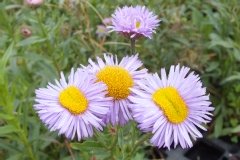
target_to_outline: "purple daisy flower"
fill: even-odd
[[[165,69],[161,69],[161,78],[159,78],[158,74],[149,74],[142,82],[138,81],[139,89],[132,88],[131,91],[137,95],[128,97],[133,104],[130,105],[134,119],[139,123],[139,128],[144,132],[150,131],[154,134],[150,142],[159,147],[167,147],[169,150],[172,143],[174,143],[175,148],[179,143],[182,148],[192,147],[192,141],[203,136],[198,129],[206,130],[202,124],[205,124],[211,121],[212,113],[209,113],[215,109],[209,106],[212,104],[209,100],[209,95],[206,95],[206,88],[203,87],[199,77],[192,72],[189,73],[190,68],[177,66],[171,66],[169,75],[167,77]]]
[[[110,30],[104,25],[98,25],[97,27],[96,34],[97,34],[99,38],[104,37],[105,37],[110,33],[108,31]]]
[[[34,107],[43,123],[52,131],[58,130],[59,134],[64,134],[67,138],[72,139],[76,136],[79,141],[83,138],[91,137],[93,134],[93,127],[97,130],[102,130],[104,125],[105,125],[102,119],[106,115],[109,110],[109,107],[112,106],[112,97],[106,97],[106,85],[100,82],[96,83],[96,79],[88,73],[82,69],[78,69],[75,73],[73,69],[72,69],[67,82],[62,72],[60,81],[55,80],[56,85],[49,83],[46,88],[41,88],[36,90],[36,103]]]
[[[112,16],[112,26],[109,26],[112,30],[120,33],[124,35],[125,36],[132,38],[130,39],[135,39],[140,37],[143,36],[147,37],[151,39],[153,33],[155,33],[155,29],[159,26],[160,21],[154,13],[150,11],[144,6],[139,6],[131,7],[125,6],[122,8],[117,8]]]
[[[116,56],[115,57],[111,55],[104,54],[105,63],[101,58],[97,57],[97,63],[93,62],[90,58],[89,61],[90,65],[86,68],[93,74],[97,77],[98,81],[101,81],[107,85],[108,94],[107,95],[108,97],[112,97],[112,105],[105,119],[105,122],[114,125],[118,124],[123,125],[127,123],[132,117],[130,112],[129,107],[130,102],[128,98],[133,93],[128,89],[136,87],[135,83],[145,77],[147,73],[147,69],[137,70],[142,66],[142,62],[138,59],[138,55],[130,56],[125,56],[118,64],[118,60]]]

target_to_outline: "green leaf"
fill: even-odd
[[[18,43],[17,42],[17,47],[21,47],[31,45],[38,43],[41,43],[47,40],[46,38],[42,38],[37,36],[32,36],[28,38],[23,40]]]
[[[144,154],[142,153],[137,153],[135,157],[132,157],[132,160],[139,160],[144,159]]]
[[[3,66],[3,69],[6,65],[10,57],[15,54],[15,50],[13,49],[14,45],[15,44],[11,43],[5,52],[3,56],[0,61],[0,67],[2,68]]]
[[[117,143],[120,148],[123,148],[124,146],[124,136],[122,128],[118,128],[118,138],[117,142],[119,143]]]
[[[221,135],[223,127],[223,116],[221,115],[219,115],[216,120],[214,128],[214,133],[215,137],[219,137]]]
[[[238,136],[233,136],[232,138],[231,136],[231,141],[235,143],[239,142],[238,141]]]
[[[239,80],[240,80],[240,73],[235,74],[237,75],[233,75],[228,77],[223,80],[220,84],[224,84],[232,81]]]
[[[103,150],[104,148],[104,146],[102,144],[95,141],[86,141],[82,143],[71,143],[70,145],[73,149],[77,150],[86,151],[99,150]]]
[[[209,72],[213,71],[219,67],[219,63],[217,62],[213,62],[209,63],[208,67],[206,69],[207,72]]]
[[[233,54],[237,61],[240,61],[240,50],[235,48],[233,51]]]
[[[12,132],[17,132],[18,131],[14,126],[10,125],[4,125],[6,126],[1,126],[0,129],[0,137],[5,136],[7,134],[14,133]]]
[[[236,126],[238,127],[233,128],[231,132],[234,133],[240,133],[240,125]]]
[[[2,149],[7,150],[12,153],[15,154],[15,153],[19,153],[20,152],[19,149],[19,147],[18,149],[15,145],[14,147],[14,143],[9,143],[9,142],[2,139],[0,139],[0,151]]]
[[[0,10],[0,28],[6,29],[9,33],[13,30],[11,30],[12,28],[10,21],[10,17],[8,17],[8,16],[4,10],[4,6],[2,7],[1,5]]]
[[[3,56],[1,57],[0,62],[0,76],[1,74],[0,79],[0,85],[6,85],[5,82],[6,82],[5,79],[6,66],[8,61],[11,56],[15,54],[15,50],[13,49],[14,45],[12,42],[6,50]],[[0,91],[2,89],[1,87]]]
[[[0,119],[8,120],[12,120],[14,117],[11,115],[6,114],[2,113],[0,113]]]
[[[7,160],[17,160],[22,159],[22,154],[13,154],[15,155],[11,155]]]
[[[225,48],[234,48],[234,42],[233,44],[232,40],[228,39],[224,39],[224,40],[218,35],[214,33],[210,34],[210,37],[212,41],[211,42],[209,46],[209,48],[212,48],[216,46],[221,46]]]

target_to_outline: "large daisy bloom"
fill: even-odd
[[[179,143],[182,148],[188,148],[193,146],[192,140],[202,137],[202,135],[198,129],[206,130],[202,124],[205,124],[211,121],[212,113],[209,113],[215,109],[209,106],[212,104],[209,100],[209,95],[206,95],[206,90],[203,86],[198,75],[194,74],[194,72],[189,72],[190,69],[185,67],[176,66],[171,66],[168,77],[164,68],[161,71],[160,78],[157,73],[148,75],[144,80],[138,83],[139,89],[132,88],[131,91],[137,95],[128,97],[132,102],[131,108],[134,119],[139,123],[139,128],[143,131],[150,131],[154,134],[150,142],[159,147],[166,147],[170,149],[171,144],[174,144],[174,149]]]
[[[154,13],[150,11],[144,6],[138,6],[132,7],[124,6],[124,7],[116,9],[112,16],[112,26],[108,27],[111,28],[113,32],[114,31],[118,32],[124,35],[133,39],[143,36],[150,38],[151,38],[153,33],[155,33],[155,29],[159,26],[160,21]]]
[[[136,82],[140,80],[145,77],[147,73],[147,69],[138,69],[142,66],[142,62],[138,59],[138,55],[129,56],[125,56],[119,63],[117,57],[110,55],[104,54],[105,63],[101,58],[97,57],[97,62],[95,62],[90,59],[89,60],[90,65],[87,68],[92,74],[96,76],[97,80],[102,82],[107,85],[107,90],[108,92],[107,97],[113,97],[112,101],[113,103],[105,119],[105,123],[111,123],[113,126],[118,124],[123,125],[127,123],[132,117],[129,108],[130,101],[129,100],[129,96],[132,95],[130,88],[136,88]]]
[[[78,140],[89,137],[93,136],[93,129],[102,130],[104,125],[105,125],[102,119],[107,113],[112,105],[112,97],[106,97],[106,85],[100,82],[95,83],[96,81],[93,76],[91,76],[85,71],[79,68],[76,72],[72,69],[67,81],[62,73],[59,81],[55,81],[56,84],[49,83],[46,88],[41,88],[36,90],[36,96],[34,108],[37,112],[40,118],[47,127],[52,131],[58,130],[59,134],[64,134],[67,138],[72,139],[76,136]]]

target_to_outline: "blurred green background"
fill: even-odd
[[[215,108],[213,122],[209,125],[208,134],[209,138],[229,136],[233,144],[238,142],[240,133],[240,32],[240,0],[234,0],[117,0],[113,1],[105,0],[46,0],[40,7],[29,7],[21,0],[0,0],[0,160],[5,159],[90,159],[98,158],[92,151],[92,146],[98,149],[102,147],[91,141],[82,144],[78,143],[71,143],[64,138],[48,131],[43,125],[33,110],[34,98],[34,90],[39,87],[45,87],[48,82],[58,78],[61,70],[67,75],[72,67],[78,67],[82,64],[87,66],[87,59],[100,56],[105,52],[116,54],[120,57],[130,53],[129,41],[115,33],[103,33],[99,35],[98,25],[102,25],[103,18],[110,17],[117,6],[130,5],[145,5],[156,14],[163,21],[152,39],[143,38],[137,41],[136,50],[144,64],[151,72],[158,72],[163,66],[168,69],[170,65],[179,63],[190,67],[200,75],[211,96],[212,103]],[[134,153],[135,158],[144,157],[144,153],[140,152],[142,145]],[[106,136],[112,136],[106,130]],[[140,133],[135,133],[136,140]],[[79,151],[79,146],[85,149]],[[128,152],[127,146],[124,152]]]

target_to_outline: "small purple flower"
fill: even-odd
[[[132,39],[134,38],[135,39],[143,36],[147,37],[151,39],[153,33],[155,33],[155,29],[159,26],[160,21],[154,13],[150,11],[144,6],[139,6],[131,7],[125,6],[122,8],[117,8],[112,16],[112,26],[109,26],[112,30],[120,33]]]
[[[104,25],[98,25],[97,28],[96,33],[100,39],[100,37],[105,37],[110,33],[108,31],[110,30]]]
[[[211,121],[212,111],[214,110],[209,99],[209,95],[206,95],[206,89],[203,85],[198,75],[194,74],[194,72],[189,72],[190,69],[186,67],[176,66],[171,66],[168,77],[164,68],[161,71],[161,79],[156,72],[156,74],[149,74],[145,79],[137,82],[139,89],[132,88],[131,91],[136,95],[128,97],[132,103],[130,106],[134,118],[139,124],[140,129],[145,132],[152,132],[153,136],[150,142],[159,147],[167,147],[169,150],[172,143],[176,147],[179,143],[183,149],[184,148],[192,147],[192,140],[203,137],[199,129],[206,130],[203,124],[205,124]]]
[[[98,130],[102,130],[105,125],[103,119],[109,111],[109,107],[112,106],[112,98],[106,96],[106,85],[100,82],[96,82],[95,78],[82,69],[78,69],[75,73],[73,69],[72,69],[67,81],[62,72],[60,81],[55,80],[56,85],[49,83],[46,88],[41,88],[36,90],[36,103],[34,107],[43,123],[52,131],[56,131],[57,130],[59,134],[64,134],[67,138],[72,139],[76,137],[79,141],[84,138],[90,137],[93,135],[94,129]]]

